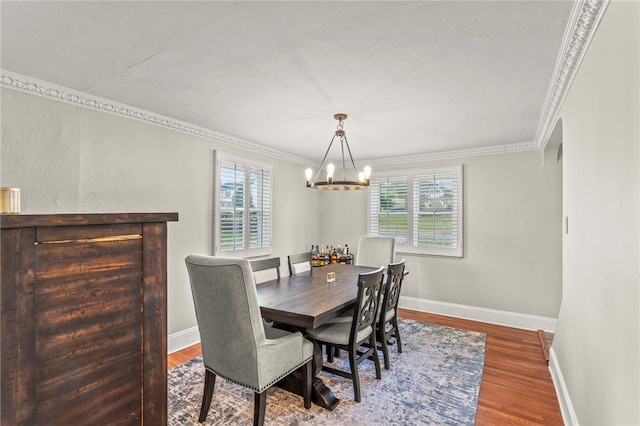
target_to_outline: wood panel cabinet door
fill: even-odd
[[[124,215],[103,215],[102,220],[78,221],[81,215],[64,218],[59,226],[60,215],[51,215],[50,220],[59,219],[55,226],[27,226],[10,228],[2,224],[1,270],[2,278],[2,343],[1,348],[2,424],[166,425],[166,222],[145,222],[148,216]]]

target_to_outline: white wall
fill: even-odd
[[[600,425],[640,425],[640,278],[639,222],[640,164],[639,154],[640,44],[640,2],[611,1],[608,7],[560,112],[563,126],[564,188],[563,210],[569,221],[568,233],[564,237],[563,297],[552,351],[563,380],[561,398],[567,401],[567,424]]]
[[[357,247],[359,235],[366,235],[366,215],[367,190],[359,190],[357,191],[314,191],[316,198],[320,199],[321,210],[322,208],[320,221],[322,231],[320,235],[321,240],[316,242],[319,244],[339,244],[344,247],[347,243],[350,249],[353,253]]]
[[[190,253],[211,254],[213,150],[217,149],[256,158],[255,154],[209,140],[117,116],[2,88],[2,105],[1,186],[21,187],[22,213],[179,212],[179,221],[168,224],[168,330],[170,334],[192,328],[196,323],[184,259]],[[260,157],[273,163],[273,213],[274,217],[273,254],[282,258],[284,265],[282,272],[287,275],[286,256],[290,250],[305,250],[309,242],[317,240],[317,230],[309,225],[309,217],[317,211],[318,200],[306,190],[304,183],[304,168],[283,161]]]

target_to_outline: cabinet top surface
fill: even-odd
[[[133,223],[161,222],[178,221],[178,212],[171,213],[84,213],[52,214],[4,214],[0,215],[0,228],[3,229],[44,226],[66,226],[91,225]]]

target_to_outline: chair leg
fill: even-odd
[[[393,317],[393,322],[394,332],[397,344],[397,349],[398,353],[402,353],[402,348],[400,335],[398,325],[397,317]]]
[[[204,387],[203,396],[199,418],[199,422],[201,423],[205,421],[211,404],[215,383],[216,375],[212,372],[205,368],[205,380]]]
[[[354,389],[354,400],[359,403],[361,400],[361,396],[359,378],[357,366],[357,347],[350,347],[348,353],[349,351],[349,361]]]
[[[260,393],[255,391],[254,417],[254,423],[253,421],[254,426],[262,426],[264,423],[266,407],[267,389]]]
[[[384,368],[388,370],[390,367],[389,357],[389,353],[387,341],[385,334],[385,329],[383,324],[383,327],[378,330],[378,340],[380,341],[383,354],[384,362]]]
[[[326,347],[327,362],[329,363],[333,363],[334,360],[333,355],[333,347],[327,344]]]
[[[311,408],[312,384],[312,364],[313,360],[309,360],[302,368],[303,376],[303,391],[304,405],[305,409]]]
[[[371,346],[372,350],[372,354],[371,356],[374,362],[376,373],[376,377],[377,379],[381,379],[381,373],[380,362],[379,360],[376,346],[375,333],[371,333],[369,338],[369,342]]]

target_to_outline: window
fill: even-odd
[[[214,156],[215,171],[214,184],[214,212],[213,225],[214,255],[241,257],[250,257],[271,254],[271,166],[257,161],[227,155],[215,151]]]
[[[462,225],[462,165],[376,173],[372,178],[370,183],[368,226],[370,235],[391,236],[395,237],[397,251],[409,253],[463,257],[462,244],[463,240]]]

